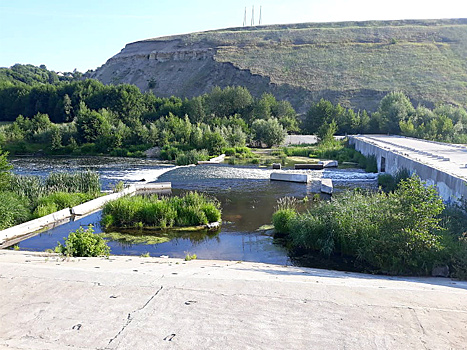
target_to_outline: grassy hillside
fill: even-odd
[[[451,19],[447,20],[424,20],[321,23],[234,28],[152,39],[130,44],[113,58],[125,57],[126,61],[112,62],[113,66],[108,67],[113,73],[106,72],[108,76],[117,72],[121,83],[131,78],[141,89],[146,88],[140,80],[149,76],[161,82],[160,91],[178,95],[191,95],[189,86],[184,85],[183,76],[194,70],[198,72],[196,76],[201,78],[197,83],[196,94],[205,85],[208,91],[212,86],[243,85],[254,91],[253,85],[259,85],[247,77],[217,73],[232,66],[252,77],[260,77],[265,79],[261,84],[271,85],[271,92],[282,94],[279,98],[310,94],[312,101],[322,97],[342,103],[348,107],[375,109],[377,101],[389,91],[402,90],[415,102],[428,103],[447,102],[459,105],[467,105],[467,19]],[[172,52],[207,48],[212,50],[213,65],[196,65],[191,61],[178,58],[169,62],[153,63],[149,58],[149,52]],[[172,84],[162,84],[168,75]],[[293,101],[295,107],[300,109],[297,101]],[[136,52],[143,53],[137,58]],[[128,60],[131,55],[136,59]]]

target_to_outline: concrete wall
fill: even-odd
[[[467,182],[460,178],[410,158],[403,154],[384,149],[354,137],[349,136],[349,144],[354,145],[356,150],[367,156],[374,155],[377,161],[378,171],[382,172],[382,162],[384,157],[385,172],[394,175],[400,170],[404,168],[417,175],[429,185],[435,185],[440,195],[445,203],[457,202],[462,198],[467,198]]]
[[[71,213],[70,208],[66,208],[59,211],[24,223],[8,228],[4,230],[0,231],[0,248],[4,245],[7,240],[11,240],[17,237],[31,232],[40,230],[43,228],[65,220],[72,217]]]

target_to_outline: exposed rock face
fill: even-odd
[[[137,85],[142,91],[152,90],[158,96],[192,97],[211,91],[214,86],[246,86],[255,97],[269,91],[280,99],[289,100],[296,109],[302,112],[306,110],[311,102],[324,98],[351,107],[373,111],[382,97],[391,90],[402,90],[416,103],[449,102],[455,104],[467,104],[467,19],[451,20],[333,23],[237,28],[153,39],[127,44],[124,49],[90,75],[107,84],[129,83]]]

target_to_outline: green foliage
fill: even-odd
[[[344,193],[331,202],[319,202],[306,213],[286,216],[283,210],[279,210],[278,218],[282,219],[279,224],[287,234],[292,244],[303,249],[320,251],[323,255],[339,254],[355,257],[377,271],[393,274],[429,274],[434,265],[450,262],[445,253],[447,246],[445,242],[450,236],[441,228],[439,216],[444,208],[442,201],[433,187],[428,187],[415,176],[401,181],[398,188],[392,193],[387,194],[381,193],[367,194],[356,191]]]
[[[290,230],[289,223],[296,217],[297,213],[294,209],[290,208],[288,209],[284,209],[278,210],[273,214],[272,218],[272,222],[274,226],[275,230],[275,232],[279,234],[286,235],[290,233]]]
[[[4,206],[4,220],[10,225],[18,224],[28,220],[34,217],[40,217],[68,207],[74,206],[95,198],[99,196],[100,190],[99,177],[97,173],[87,172],[79,172],[75,173],[52,173],[45,179],[35,176],[30,176],[10,175],[7,188],[11,192],[0,192],[0,194],[8,197],[10,204]],[[13,220],[12,221],[11,217],[19,218]],[[7,213],[16,213],[20,213],[12,215]],[[23,208],[26,208],[26,215]]]
[[[182,165],[197,164],[198,161],[205,161],[209,159],[209,155],[207,151],[205,150],[191,150],[181,154],[178,154],[175,160],[175,161],[177,165]]]
[[[401,92],[391,92],[382,99],[377,112],[380,119],[380,130],[384,133],[398,134],[400,131],[400,123],[408,120],[415,112],[414,108],[408,97]]]
[[[87,257],[108,256],[110,253],[110,248],[102,237],[93,233],[92,224],[86,229],[80,228],[74,232],[70,232],[69,236],[65,239],[65,243],[63,246],[59,241],[55,251],[55,252],[68,257]]]
[[[66,208],[70,208],[95,198],[94,194],[86,193],[55,192],[46,196],[39,198],[37,202],[37,206],[33,214],[36,217],[41,217]]]
[[[15,193],[6,191],[0,191],[0,230],[2,230],[29,220],[31,216],[28,206],[27,200],[21,197]]]
[[[163,228],[204,225],[210,222],[216,222],[220,220],[221,216],[221,211],[218,202],[199,193],[195,192],[189,192],[182,197],[163,197],[159,198],[157,195],[146,197],[140,196],[124,197],[106,204],[103,209],[103,218],[101,224],[105,227],[125,227],[129,228],[142,226],[143,227],[158,227]]]
[[[186,253],[184,260],[187,261],[195,260],[197,259],[197,255],[195,254]]]
[[[267,147],[271,147],[279,144],[284,140],[286,135],[286,131],[276,118],[272,118],[268,120],[261,119],[253,121],[252,127],[252,131],[254,135],[254,140],[260,143],[264,143]]]
[[[10,171],[13,167],[12,166],[9,162],[7,158],[8,154],[8,152],[3,152],[1,148],[0,149],[0,189],[1,189],[5,188],[10,180]]]
[[[403,168],[404,169],[401,169],[393,176],[389,174],[380,174],[378,177],[378,186],[385,192],[393,192],[401,181],[406,179],[410,177],[410,173],[407,169]]]

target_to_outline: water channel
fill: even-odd
[[[112,254],[121,255],[140,255],[148,253],[152,256],[165,256],[182,258],[188,253],[195,254],[201,259],[213,259],[251,261],[278,264],[293,264],[285,248],[274,241],[270,231],[260,229],[260,227],[271,223],[271,218],[277,199],[286,196],[301,198],[319,192],[319,181],[306,184],[270,181],[269,177],[272,170],[255,166],[206,165],[183,167],[176,167],[160,163],[154,160],[118,158],[94,157],[90,158],[18,158],[11,160],[16,174],[45,176],[52,171],[72,171],[88,169],[99,172],[103,189],[109,189],[121,180],[127,183],[143,181],[172,182],[172,194],[176,195],[188,191],[200,191],[216,198],[221,202],[223,223],[219,232],[178,233],[173,235],[173,239],[163,243],[157,243],[157,237],[144,237],[140,235],[138,242],[120,238],[108,241]],[[99,224],[101,213],[97,212],[83,218],[46,231],[18,244],[21,250],[42,251],[55,248],[58,241],[62,242],[69,232],[83,226],[93,225],[96,233],[102,232]],[[347,188],[375,186],[375,175],[366,173],[357,169],[328,169],[308,172],[318,179],[322,177],[332,179],[337,191]]]

